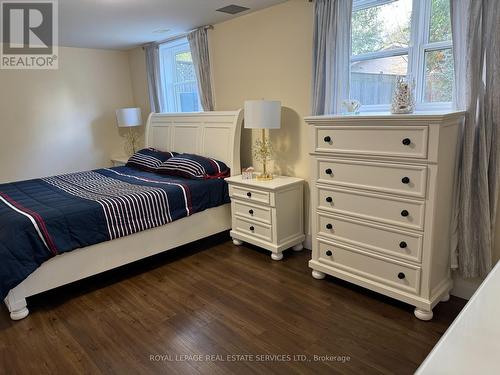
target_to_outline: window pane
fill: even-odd
[[[188,41],[184,38],[160,46],[161,78],[163,109],[167,112],[193,112],[200,111],[201,107],[198,90],[197,80]]]
[[[452,91],[454,75],[454,68],[452,50],[449,49],[430,51],[425,53],[425,89],[424,102],[448,102],[452,101]]]
[[[397,48],[404,48],[408,47],[410,39],[411,14],[412,8],[412,0],[398,0],[387,4],[354,11],[352,17],[352,54],[357,55],[365,53],[392,49]]]
[[[176,70],[175,81],[175,86],[174,86],[177,103],[178,111],[183,112],[195,112],[200,110],[198,103],[198,90],[195,71],[192,59],[191,52],[184,51],[176,54],[175,59]]]
[[[452,36],[451,31],[450,4],[450,0],[432,0],[431,16],[430,23],[429,42],[435,42],[446,41],[451,40]]]
[[[354,62],[351,65],[351,98],[358,100],[364,105],[389,104],[392,99],[392,95],[396,80],[398,76],[406,76],[408,67],[408,55],[402,56],[383,58]]]

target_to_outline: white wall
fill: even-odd
[[[130,67],[127,52],[88,49],[60,48],[59,69],[54,71],[16,70],[0,70],[0,182],[5,182],[75,171],[87,170],[108,165],[110,155],[123,154],[122,140],[116,127],[115,112],[117,108],[130,106],[134,103],[132,91]]]

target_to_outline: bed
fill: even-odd
[[[21,320],[29,315],[26,298],[189,243],[227,230],[231,228],[231,215],[226,183],[221,179],[206,181],[183,181],[177,177],[163,176],[126,167],[116,167],[1,185],[0,204],[0,224],[4,229],[10,229],[18,244],[34,254],[40,254],[42,246],[51,255],[36,267],[20,259],[10,259],[12,264],[21,264],[20,276],[10,270],[13,279],[1,285],[16,284],[8,291],[0,289],[12,320]],[[242,110],[235,111],[175,114],[151,114],[146,125],[145,146],[161,150],[202,155],[222,161],[230,167],[232,175],[240,174],[240,140],[242,120]],[[116,201],[121,200],[120,189],[133,187],[145,195],[167,194],[169,198],[168,210],[164,210],[164,220],[153,225],[139,225],[135,228],[125,227],[116,213],[125,207],[104,206],[102,202],[96,203],[88,199],[88,181],[94,186],[101,186],[118,191]],[[93,220],[70,226],[61,219],[59,224],[55,212],[62,209],[78,213],[85,212]],[[99,226],[106,220],[116,220],[114,224],[106,223],[110,229],[109,238],[99,238]],[[76,207],[66,193],[76,194],[85,199],[85,207]],[[14,225],[13,217],[18,217],[31,232],[27,234]],[[49,230],[45,227],[44,216],[52,218]],[[64,237],[64,233],[82,231],[81,235]],[[77,193],[69,190],[85,181]],[[1,267],[7,268],[9,262],[0,259]],[[38,210],[37,202],[46,203]],[[50,236],[59,231],[56,239]],[[78,243],[74,243],[74,237],[79,238]],[[187,199],[186,190],[191,198]]]

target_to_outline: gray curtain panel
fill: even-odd
[[[453,246],[452,251],[458,262],[459,271],[465,277],[485,276],[492,268],[492,251],[494,244],[495,223],[499,191],[500,167],[500,148],[499,139],[500,117],[500,5],[498,0],[451,0],[452,25],[455,68],[455,86],[454,95],[456,108],[466,112],[461,141],[454,210],[455,215],[452,225]]]
[[[213,111],[215,106],[211,80],[211,73],[207,29],[206,27],[201,27],[189,33],[187,37],[190,47],[197,78],[201,103],[204,111]]]
[[[352,0],[316,0],[314,6],[314,28],[313,51],[312,110],[313,115],[331,114],[340,113],[342,100],[349,99],[350,66],[351,44],[351,24]]]
[[[148,89],[151,109],[152,112],[159,113],[163,112],[162,103],[163,103],[162,99],[160,83],[160,66],[159,49],[159,45],[155,43],[151,43],[143,47],[145,50],[146,63],[147,75]]]

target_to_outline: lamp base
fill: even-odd
[[[259,181],[268,181],[273,179],[273,175],[269,173],[262,173],[258,175],[257,175],[256,179]]]

